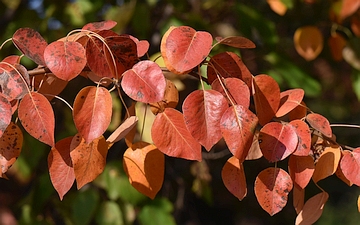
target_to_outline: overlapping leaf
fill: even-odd
[[[296,149],[293,153],[294,155],[301,156],[308,156],[310,151],[311,143],[311,133],[309,127],[304,121],[300,120],[293,120],[289,123],[295,128],[295,131],[298,137],[298,144]]]
[[[259,134],[259,142],[260,148],[264,156],[268,161],[272,162],[276,162],[284,159],[294,152],[297,146],[298,142],[298,137],[293,126],[289,124],[283,124],[276,122],[271,122],[263,126]]]
[[[319,114],[315,113],[311,113],[306,116],[306,120],[310,125],[313,128],[321,133],[327,137],[331,138],[332,136],[332,130],[329,121],[323,116]]]
[[[12,115],[11,104],[4,95],[0,92],[0,139],[1,137],[8,126],[10,124]]]
[[[43,76],[35,76],[35,86],[37,90],[37,92],[45,95],[49,100],[50,101],[56,96],[60,94],[65,88],[68,83],[68,81],[63,80],[54,75],[54,74],[49,73]]]
[[[339,164],[340,159],[341,155],[340,147],[326,147],[323,153],[321,154],[315,167],[315,170],[312,178],[315,183],[330,176],[335,173]]]
[[[259,173],[255,180],[255,184],[254,188],[256,197],[261,207],[272,216],[282,210],[285,206],[287,202],[289,193],[293,187],[293,183],[290,176],[287,172],[280,168],[267,168]]]
[[[172,25],[164,35],[161,42],[160,50],[166,66],[171,72],[178,74],[185,74],[198,65],[207,57],[210,52],[212,45],[213,40],[211,35],[207,32],[201,31],[197,31],[190,27],[186,26],[174,27]]]
[[[166,80],[163,74],[161,68],[157,64],[153,62],[148,60],[144,60],[134,65],[132,69],[128,70],[124,73],[122,78],[121,85],[125,93],[134,100],[146,103],[157,102],[163,99],[166,87]]]
[[[221,173],[223,182],[226,188],[235,196],[240,200],[241,200],[246,196],[247,192],[247,187],[243,164],[236,157],[232,156],[232,157],[228,159],[223,168]]]
[[[247,155],[252,144],[254,135],[255,129],[258,123],[258,118],[251,111],[244,107],[240,105],[235,105],[228,108],[223,115],[220,121],[220,126],[222,134],[229,149],[232,154],[242,162],[244,161]]]
[[[106,21],[96,22],[89,23],[83,26],[83,30],[97,31],[104,30],[109,30],[116,26],[117,22],[110,20]]]
[[[20,58],[18,55],[11,55],[6,57],[1,61],[0,66],[0,74],[4,72],[4,70],[11,71],[13,68],[12,67],[7,64],[9,64],[13,66],[16,66],[14,65],[19,64]]]
[[[328,199],[329,195],[325,192],[321,192],[307,200],[303,207],[303,208],[298,215],[295,222],[296,225],[303,225],[314,224],[320,217],[323,211],[324,206]]]
[[[136,116],[130,116],[130,117],[125,119],[125,121],[121,123],[119,127],[106,139],[107,142],[112,144],[119,141],[125,137],[134,127],[136,127],[138,119]]]
[[[175,108],[177,105],[179,101],[179,93],[174,83],[167,79],[166,80],[166,87],[164,95],[163,100],[153,103],[149,103],[151,111],[156,115],[160,112],[163,112],[165,108]]]
[[[87,62],[86,57],[86,53],[84,47],[80,43],[73,41],[55,41],[48,45],[45,49],[44,53],[44,57],[46,65],[52,72],[55,75],[60,79],[68,81],[76,77],[84,68]]]
[[[112,99],[110,94],[107,89],[101,87],[97,87],[89,86],[82,89],[77,95],[74,102],[73,111],[73,116],[76,128],[87,143],[91,143],[95,139],[101,136],[106,130],[109,125],[111,120],[112,110]]]
[[[219,122],[223,114],[228,107],[228,103],[224,96],[220,93],[216,91],[212,90],[196,90],[189,94],[184,101],[182,108],[184,116],[185,122],[187,128],[195,139],[209,151],[212,147],[214,145],[221,139],[222,135],[220,129],[220,124]]]
[[[297,214],[299,214],[303,208],[305,199],[305,189],[303,189],[299,187],[296,185],[294,185],[293,190],[293,205],[295,210]]]
[[[107,45],[108,45],[116,60],[119,64],[123,65],[125,70],[130,69],[138,62],[137,44],[135,42],[129,35],[118,35],[114,36],[110,36],[105,39]],[[121,75],[121,73],[118,74]]]
[[[256,46],[252,41],[244,37],[238,36],[230,36],[228,37],[223,38],[221,37],[217,37],[216,40],[220,44],[226,45],[237,48],[255,48]]]
[[[54,112],[50,103],[45,96],[36,92],[32,92],[27,94],[26,94],[20,102],[18,109],[18,116],[25,130],[32,136],[42,142],[50,146],[54,146],[55,144],[54,134],[55,124]]]
[[[301,120],[305,118],[307,114],[307,109],[306,105],[303,100],[299,105],[289,112],[288,115],[290,122],[291,120],[295,120],[297,119]]]
[[[259,124],[264,125],[270,121],[275,115],[278,109],[280,102],[280,89],[278,83],[271,77],[265,74],[261,74],[254,77],[254,95],[255,107],[257,115],[259,119]]]
[[[222,80],[223,87],[221,84],[219,80],[218,79],[214,80],[211,85],[213,90],[215,90],[221,93],[226,99],[230,98],[229,103],[229,104],[233,103],[237,105],[241,105],[245,107],[246,108],[248,108],[250,104],[250,91],[248,86],[241,80],[237,78],[226,78]]]
[[[288,166],[290,175],[295,184],[296,184],[302,189],[303,189],[308,185],[309,181],[310,181],[315,169],[314,161],[312,157],[308,155],[309,156],[301,156],[291,155],[289,158]]]
[[[259,132],[260,131],[256,130],[254,135],[252,144],[248,153],[246,157],[246,160],[255,160],[261,158],[263,155],[260,148],[258,139],[259,133]]]
[[[51,181],[61,200],[62,200],[64,195],[69,191],[73,184],[75,180],[75,175],[73,166],[72,161],[70,155],[70,151],[71,151],[70,147],[73,137],[68,137],[57,142],[54,146],[49,153],[48,158],[48,165],[50,177]]]
[[[152,139],[154,143],[159,150],[165,154],[169,156],[193,160],[201,161],[201,145],[195,140],[187,129],[185,123],[183,115],[178,111],[174,109],[170,108],[166,108],[162,113],[157,114],[152,126],[151,133]]]
[[[304,90],[302,89],[289,89],[291,90],[284,91],[280,93],[280,106],[276,113],[276,117],[281,117],[285,115],[301,104],[302,100],[304,96]]]
[[[125,151],[123,160],[124,162],[124,168],[129,178],[129,180],[133,187],[143,194],[153,199],[161,188],[163,183],[165,166],[165,159],[164,154],[157,149],[156,146],[143,142],[137,142]]]
[[[346,178],[351,182],[358,186],[360,186],[360,148],[355,148],[352,152],[348,151],[343,151],[343,157],[341,158],[340,165],[341,170]]]
[[[18,64],[13,67],[6,67],[2,66],[2,71],[3,71],[0,75],[0,85],[2,92],[6,98],[10,101],[14,100],[15,99],[20,99],[24,97],[24,95],[28,93],[29,76],[27,71],[25,67],[19,64]],[[7,65],[5,64],[4,64],[0,63],[0,65]]]

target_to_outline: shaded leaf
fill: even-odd
[[[261,74],[254,77],[254,97],[256,113],[259,119],[259,124],[264,125],[270,121],[275,115],[278,109],[280,102],[280,89],[278,83],[271,77],[265,74]]]
[[[227,45],[232,47],[239,48],[255,48],[256,46],[252,41],[244,37],[238,36],[231,36],[223,38],[221,37],[217,37],[216,40],[219,44]]]
[[[297,146],[298,142],[298,137],[293,126],[289,124],[282,124],[278,122],[270,122],[261,128],[259,135],[259,142],[260,148],[265,158],[270,162],[275,162],[280,161],[284,159],[294,152]]]
[[[106,158],[108,150],[108,145],[104,137],[102,136],[95,139],[92,142],[88,143],[78,134],[73,137],[70,147],[71,150],[70,155],[72,162],[73,166],[78,190],[86,184],[93,181],[98,175],[102,173],[105,167],[106,163]]]
[[[261,158],[263,155],[260,148],[258,139],[259,133],[259,132],[260,131],[256,130],[254,135],[252,144],[248,153],[245,160],[253,160]]]
[[[89,86],[82,89],[77,95],[74,102],[73,111],[73,116],[76,128],[87,143],[91,143],[95,139],[101,136],[105,132],[111,121],[112,109],[112,99],[110,94],[108,90],[102,87],[97,87]]]
[[[309,61],[315,59],[321,52],[323,48],[323,41],[324,43],[323,36],[318,27],[314,26],[304,26],[299,28],[295,31],[294,38],[293,37],[294,41],[295,48],[299,55],[302,56],[305,60]]]
[[[129,180],[133,187],[143,194],[153,199],[161,188],[163,183],[165,166],[165,158],[163,153],[158,150],[155,146],[145,142],[137,142],[125,151],[123,160],[124,162],[124,167],[125,171],[129,178]]]
[[[248,154],[250,148],[252,144],[254,135],[255,129],[258,123],[258,118],[251,111],[244,107],[240,105],[235,105],[228,108],[224,113],[220,121],[220,125],[222,134],[229,149],[232,154],[242,162],[243,162]]]
[[[343,174],[350,182],[356,184],[354,185],[360,186],[360,148],[356,148],[356,149],[351,152],[352,151],[343,151],[343,155],[340,162],[340,167]]]
[[[302,101],[300,104],[288,113],[289,118],[290,122],[291,120],[295,120],[297,119],[301,120],[305,118],[307,114],[307,109],[306,104]]]
[[[56,143],[49,153],[48,158],[48,165],[50,177],[51,181],[61,200],[62,200],[64,195],[69,191],[73,184],[75,180],[75,176],[72,161],[70,155],[70,151],[71,151],[70,147],[73,137],[68,137],[61,140]]]
[[[195,90],[187,96],[183,103],[182,108],[183,113],[186,126],[189,131],[194,138],[209,151],[221,138],[222,136],[220,129],[220,124],[219,122],[223,114],[228,107],[227,101],[222,94],[216,91],[212,90]]]
[[[309,181],[310,181],[315,169],[314,161],[312,157],[310,156],[302,156],[290,155],[288,163],[289,173],[291,177],[295,184],[296,184],[302,189],[303,189],[308,185]]]
[[[152,138],[155,145],[160,151],[169,156],[193,160],[201,161],[201,145],[195,140],[187,129],[185,123],[183,115],[178,111],[174,109],[170,108],[166,108],[162,113],[157,114],[152,126],[151,133]]]
[[[177,89],[177,88],[173,82],[167,79],[166,80],[166,87],[164,95],[163,100],[153,103],[149,103],[151,111],[156,115],[157,114],[164,111],[165,108],[175,108],[177,105],[179,101],[179,93]]]
[[[272,216],[277,213],[281,211],[286,204],[288,199],[288,195],[290,191],[291,191],[293,187],[293,183],[290,176],[287,173],[287,172],[280,168],[274,168],[270,167],[260,172],[256,178],[254,187],[255,193],[257,200],[262,208],[268,213]]]
[[[26,68],[21,65],[17,64],[17,67],[12,68],[8,70],[3,69],[2,75],[1,73],[0,76],[0,87],[5,97],[10,101],[23,98],[29,91],[28,86],[29,82],[28,78],[29,76],[27,72]],[[4,65],[1,61],[0,65]]]
[[[335,61],[341,61],[343,58],[342,52],[347,43],[346,39],[341,35],[337,33],[335,33],[331,35],[328,40],[328,45],[329,45],[332,57]]]
[[[341,168],[341,164],[339,167],[338,165],[337,171],[336,169],[335,175],[341,180],[349,186],[351,186],[354,184],[346,178]],[[343,150],[345,151],[341,151],[342,156],[343,158],[344,152],[348,151],[347,150]],[[342,159],[342,157],[340,160],[340,164]]]
[[[247,193],[247,187],[243,164],[236,157],[232,156],[233,157],[229,158],[223,167],[221,173],[223,182],[225,186],[229,191],[230,192],[241,201],[246,195]]]
[[[120,141],[122,139],[137,125],[138,119],[136,116],[131,116],[127,118],[126,118],[124,122],[122,122],[118,128],[106,139],[107,142],[112,144],[113,143]]]
[[[315,223],[320,217],[323,211],[324,206],[328,199],[329,195],[325,192],[322,192],[312,197],[306,201],[302,209],[296,218],[295,224],[298,225],[307,225]]]
[[[134,40],[128,35],[118,35],[114,36],[110,36],[105,39],[106,43],[109,47],[114,56],[117,63],[117,66],[122,65],[123,65],[124,69],[124,71],[120,71],[118,67],[118,75],[120,76],[122,72],[123,72],[128,69],[130,69],[139,61],[138,59],[137,46]],[[111,65],[112,61],[108,59],[109,64]],[[104,52],[107,53],[107,51]]]
[[[332,130],[329,121],[323,116],[319,114],[315,113],[311,113],[306,116],[306,120],[310,125],[313,128],[321,133],[327,137],[331,138],[332,136]]]
[[[1,137],[7,128],[11,121],[12,115],[12,108],[11,104],[4,95],[0,92],[0,139]]]
[[[47,43],[41,35],[36,31],[30,28],[19,28],[13,35],[12,40],[15,45],[24,55],[28,57],[36,63],[36,64],[41,65],[45,65],[44,54],[45,48],[47,47]]]
[[[121,83],[121,85],[125,93],[134,100],[146,103],[157,102],[163,99],[166,87],[166,81],[161,69],[157,64],[149,60],[145,60],[140,62],[133,66],[133,68],[123,73],[123,77]]]
[[[0,138],[0,177],[4,177],[4,173],[8,172],[7,171],[13,164],[19,156],[22,148],[23,140],[23,135],[21,129],[15,124],[11,122],[7,127],[3,134]]]
[[[46,65],[51,71],[54,75],[63,80],[69,81],[79,75],[84,68],[87,62],[86,57],[86,53],[84,47],[80,43],[73,41],[69,41],[65,42],[61,41],[55,41],[47,46],[44,52],[44,57]]]
[[[190,27],[186,26],[174,27],[173,26],[168,29],[168,31],[163,35],[161,43],[160,50],[166,66],[170,71],[176,74],[185,74],[198,65],[207,57],[210,52],[212,45],[213,40],[211,35],[207,32],[201,31],[197,31]]]
[[[315,183],[316,183],[321,180],[334,174],[337,169],[340,160],[341,154],[341,152],[340,147],[326,147],[323,153],[321,154],[315,167],[315,170],[312,178]]]
[[[302,89],[289,89],[291,90],[284,91],[280,93],[280,106],[276,113],[276,117],[281,117],[285,115],[301,104],[302,100],[304,96],[304,90]]]
[[[50,101],[56,96],[62,92],[65,88],[68,83],[68,81],[63,80],[51,73],[47,73],[43,76],[35,76],[35,87],[37,87],[37,92],[45,95],[46,98]]]
[[[109,30],[115,27],[117,23],[117,22],[110,20],[106,21],[96,22],[89,23],[83,26],[82,29],[85,30],[96,31],[105,30]]]
[[[311,142],[311,132],[308,125],[303,121],[301,120],[293,120],[289,123],[295,128],[295,131],[298,137],[298,144],[296,149],[293,153],[293,155],[302,156],[308,156],[310,152]]]
[[[305,193],[305,189],[303,189],[299,187],[296,185],[294,185],[293,190],[293,205],[295,210],[297,214],[299,214],[303,208],[304,204]]]
[[[26,94],[20,102],[18,109],[18,115],[22,125],[27,132],[32,136],[40,141],[53,147],[55,144],[54,134],[55,124],[54,112],[50,103],[44,95],[34,92]]]

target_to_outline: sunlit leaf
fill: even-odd
[[[359,18],[355,17],[351,17],[351,29],[356,36],[359,37],[360,37],[360,22]]]
[[[279,15],[283,16],[283,14],[284,16],[287,10],[287,6],[282,2],[284,1],[278,0],[267,0],[267,2],[272,10]]]
[[[304,205],[303,208],[298,215],[295,222],[296,225],[307,225],[315,223],[320,217],[323,211],[324,206],[328,199],[329,195],[325,192],[321,192],[307,200]]]
[[[160,101],[153,103],[149,103],[151,111],[156,115],[157,114],[164,111],[165,108],[175,108],[177,105],[179,101],[179,93],[177,89],[177,88],[173,82],[167,79],[166,80],[166,87],[163,99]]]
[[[228,159],[223,168],[221,173],[223,182],[226,188],[235,196],[240,200],[241,200],[246,196],[247,192],[246,178],[245,176],[243,164],[236,157],[232,156],[232,157]]]
[[[310,150],[311,144],[311,132],[308,125],[305,122],[301,120],[293,120],[289,123],[295,128],[295,131],[298,137],[298,144],[296,149],[293,153],[294,155],[301,156],[308,156],[311,149]]]
[[[305,193],[305,189],[303,189],[299,187],[296,185],[294,185],[293,190],[293,205],[295,210],[297,214],[299,214],[303,208],[304,204]]]
[[[143,56],[148,52],[150,45],[148,41],[146,40],[140,40],[133,36],[129,35],[129,39],[130,38],[136,43],[137,49],[137,57],[139,57],[139,58]]]
[[[312,157],[310,156],[302,156],[290,155],[288,163],[289,173],[291,177],[295,184],[296,184],[302,189],[303,189],[308,185],[309,181],[310,181],[315,169],[314,161]]]
[[[82,89],[77,95],[74,102],[73,111],[73,116],[76,128],[87,143],[91,142],[95,139],[99,137],[105,132],[111,121],[112,109],[112,99],[110,94],[108,90],[102,87],[97,87],[89,86]]]
[[[343,157],[341,158],[340,165],[341,170],[346,178],[351,182],[358,186],[360,186],[360,148],[357,148],[352,151],[343,151]]]
[[[11,121],[12,113],[11,104],[4,95],[0,92],[0,139],[4,132],[7,128]]]
[[[104,30],[109,30],[115,27],[117,23],[117,22],[109,20],[107,21],[95,22],[89,23],[83,26],[83,30],[97,31]]]
[[[1,71],[3,71],[0,75],[0,85],[1,91],[6,98],[10,101],[23,98],[29,91],[28,86],[29,82],[28,78],[29,76],[27,72],[26,68],[19,64],[16,65],[18,66],[11,67],[9,71],[4,69]],[[0,65],[5,65],[1,63],[0,61]]]
[[[285,115],[301,104],[302,100],[304,96],[304,90],[302,89],[291,89],[280,93],[280,106],[276,113],[276,117],[281,117]]]
[[[124,162],[124,168],[129,178],[129,180],[133,187],[143,194],[153,199],[161,188],[163,183],[165,166],[165,159],[164,154],[157,149],[156,146],[143,142],[137,142],[125,151],[123,160]]]
[[[304,26],[299,28],[295,31],[294,38],[294,42],[295,48],[299,55],[301,55],[305,60],[309,61],[315,59],[321,52],[322,51],[324,42],[323,37],[318,27],[314,26]]]
[[[332,130],[329,121],[323,116],[319,114],[315,113],[311,113],[306,116],[306,120],[310,125],[313,128],[321,133],[327,137],[331,138],[332,136]]]
[[[221,37],[216,37],[216,41],[220,44],[226,45],[237,48],[255,48],[256,46],[252,41],[244,37],[238,36],[230,36],[228,37],[223,38]]]
[[[55,126],[55,122],[54,113],[51,105],[47,98],[41,94],[34,92],[26,94],[20,102],[18,109],[18,115],[22,125],[27,132],[32,136],[42,142],[51,146],[55,146],[54,132]]]
[[[280,89],[278,83],[271,77],[267,75],[263,74],[262,75],[258,75],[254,77],[254,97],[256,113],[259,119],[259,124],[264,125],[270,121],[275,115],[278,109],[280,102]]]
[[[68,81],[76,77],[83,69],[87,63],[85,49],[80,43],[71,41],[66,42],[60,41],[55,41],[48,45],[45,49],[44,53],[44,57],[46,65],[51,71],[55,75],[60,79]]]
[[[45,65],[44,54],[45,48],[47,47],[47,43],[41,35],[36,31],[30,28],[19,28],[13,35],[12,40],[15,45],[24,55],[28,57],[36,63],[36,64],[41,65]]]
[[[50,177],[51,181],[61,200],[62,200],[64,195],[69,191],[73,184],[75,180],[75,176],[72,161],[70,155],[70,145],[73,137],[68,137],[57,142],[54,146],[49,153],[48,158],[48,165]]]
[[[210,52],[212,45],[213,40],[211,35],[207,32],[201,31],[197,31],[190,27],[186,26],[174,27],[172,25],[164,35],[161,42],[160,50],[166,66],[171,72],[178,74],[185,74],[198,65],[207,57]]]
[[[268,213],[272,216],[280,211],[284,208],[287,203],[288,197],[289,192],[293,189],[293,183],[291,178],[287,172],[280,168],[275,168],[271,167],[264,170],[260,172],[256,178],[254,188],[256,197],[261,207]]]
[[[339,164],[340,158],[341,156],[340,147],[326,147],[324,151],[320,156],[316,165],[315,166],[315,170],[312,178],[315,183],[330,176],[335,173]]]
[[[246,108],[240,105],[235,105],[228,108],[223,115],[220,121],[220,125],[222,134],[229,149],[232,154],[242,162],[243,162],[248,154],[250,148],[252,144],[254,135],[255,129],[258,123],[258,119],[255,114]]]
[[[128,70],[124,73],[122,78],[121,85],[125,93],[134,100],[146,103],[157,102],[163,99],[166,87],[166,81],[161,69],[157,64],[153,62],[148,60],[144,60],[134,65],[132,69]]]
[[[97,224],[118,225],[123,225],[124,218],[123,213],[118,203],[113,201],[104,201],[100,206],[98,209],[96,217],[95,216]]]
[[[298,137],[293,126],[289,124],[284,124],[277,122],[270,122],[261,128],[259,135],[259,142],[260,148],[264,156],[268,161],[272,162],[276,162],[284,159],[294,152],[297,146],[298,142]]]
[[[214,145],[221,139],[222,135],[220,129],[220,124],[219,122],[223,114],[228,107],[228,103],[224,96],[220,93],[216,91],[212,90],[196,90],[189,94],[184,101],[182,107],[185,123],[187,128],[195,139],[209,151],[212,147]]]
[[[341,168],[341,163],[339,167],[338,165],[337,171],[336,169],[335,175],[341,180],[349,186],[352,186],[353,184],[353,182],[352,182],[346,178]],[[348,151],[346,150],[345,150],[341,152],[342,156],[344,155],[344,152]],[[340,164],[341,162],[342,157],[340,160]]]
[[[178,111],[174,109],[170,108],[166,108],[162,113],[157,114],[152,126],[151,133],[152,138],[155,145],[160,151],[169,156],[193,160],[201,161],[201,145],[195,140],[187,129],[185,123],[183,115]]]

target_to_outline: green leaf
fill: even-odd
[[[102,203],[99,210],[96,215],[96,221],[98,224],[107,225],[122,225],[124,224],[123,215],[119,205],[114,202],[110,201],[108,201]]]
[[[151,202],[143,207],[140,212],[138,216],[140,224],[143,225],[175,225],[176,223],[171,213],[173,211],[173,207],[172,203],[168,200],[164,198],[160,198],[162,199],[156,199]]]
[[[81,225],[85,225],[89,224],[94,215],[96,209],[99,204],[99,193],[94,189],[88,189],[84,191],[79,191],[72,204],[72,216],[74,224]]]

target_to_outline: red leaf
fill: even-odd
[[[235,78],[227,78],[222,80],[223,84],[223,87],[221,84],[219,80],[217,78],[211,85],[213,90],[215,90],[221,93],[226,98],[230,97],[231,101],[229,99],[229,105],[232,102],[237,105],[241,105],[245,107],[245,108],[249,108],[250,102],[250,91],[247,85],[242,80]],[[226,93],[224,89],[224,87],[226,89]]]
[[[304,90],[302,89],[292,89],[280,93],[280,106],[277,112],[276,113],[276,117],[281,117],[285,115],[301,104],[302,100],[304,96]]]
[[[225,98],[219,92],[212,90],[196,90],[189,94],[184,101],[182,108],[184,116],[185,123],[187,128],[195,139],[209,151],[222,137],[220,129],[220,124],[219,122],[223,114],[228,107],[228,104]]]
[[[137,124],[138,118],[135,116],[131,116],[125,120],[107,139],[106,141],[109,143],[114,143],[119,141],[127,135]]]
[[[4,132],[0,139],[0,177],[4,177],[3,174],[7,172],[7,171],[13,164],[19,156],[20,154],[23,142],[23,135],[21,129],[15,124],[11,122]]]
[[[207,57],[210,52],[212,45],[212,36],[207,32],[201,31],[197,31],[190,27],[186,26],[182,26],[178,27],[171,27],[164,35],[161,42],[161,53],[165,63],[166,67],[172,72],[178,74],[185,74],[198,65]]]
[[[271,122],[264,125],[260,131],[259,138],[259,142],[260,148],[264,156],[268,161],[273,162],[281,161],[287,157],[293,152],[294,152],[297,146],[298,142],[298,137],[292,125],[288,124],[283,124],[276,122]]]
[[[315,183],[332,175],[335,173],[338,167],[341,156],[341,152],[340,147],[335,147],[337,148],[331,147],[326,147],[323,153],[321,154],[315,167],[315,170],[312,178]]]
[[[229,158],[222,169],[222,174],[221,172],[223,182],[226,188],[236,197],[241,201],[246,195],[247,193],[246,177],[245,176],[243,164],[234,156],[231,156],[233,157]]]
[[[73,166],[72,161],[70,155],[70,147],[73,137],[68,137],[57,142],[54,146],[49,153],[48,158],[48,165],[50,177],[52,183],[60,198],[61,201],[64,195],[69,191],[73,184],[75,180],[75,175]]]
[[[308,125],[303,121],[301,120],[294,120],[289,123],[295,128],[295,131],[298,137],[298,144],[296,149],[293,153],[294,155],[301,156],[308,156],[310,152],[311,140],[311,132]]]
[[[54,113],[51,105],[49,101],[41,94],[34,92],[26,94],[20,102],[18,109],[18,115],[21,122],[25,130],[32,136],[42,142],[51,146],[55,146],[54,134],[55,122]]]
[[[340,162],[340,167],[345,177],[351,182],[358,186],[360,186],[360,148],[357,148],[351,152],[349,151],[343,151],[343,156]]]
[[[78,190],[86,184],[92,181],[99,175],[103,172],[106,162],[106,158],[108,150],[108,145],[104,137],[102,136],[96,139],[89,143],[85,142],[87,141],[78,134],[73,138],[70,148],[71,150],[70,154],[73,165]],[[77,146],[74,149],[73,146]]]
[[[148,60],[144,60],[136,64],[132,69],[128,70],[124,73],[122,78],[121,85],[124,91],[128,96],[137,101],[148,103],[157,102],[163,99],[166,86],[166,80],[163,74],[161,68],[157,64],[153,62]]]
[[[111,121],[112,109],[112,99],[110,94],[108,90],[102,87],[95,87],[89,86],[82,89],[77,95],[74,102],[73,112],[73,116],[76,128],[87,143],[91,143],[95,139],[101,136],[105,132],[109,125]]]
[[[314,224],[320,217],[323,211],[324,206],[328,199],[329,195],[325,192],[321,192],[307,200],[303,207],[303,208],[298,215],[295,222],[295,225],[303,225]]]
[[[10,71],[14,69],[12,67],[7,64],[9,64],[13,66],[14,66],[20,62],[20,57],[16,55],[11,55],[6,57],[1,61],[0,66],[0,74],[4,72],[3,70],[5,70]]]
[[[306,117],[307,113],[307,107],[303,100],[299,105],[289,112],[288,115],[290,122],[291,120],[295,120],[297,119],[302,120]]]
[[[259,123],[264,126],[267,123],[274,117],[276,112],[278,109],[280,101],[280,89],[278,83],[271,77],[267,75],[258,75],[254,77],[254,95],[255,107],[257,115],[259,119]]]
[[[255,184],[254,188],[256,197],[261,207],[272,216],[282,210],[286,204],[288,199],[288,193],[292,190],[293,186],[293,182],[292,182],[291,178],[287,172],[280,168],[267,168],[259,173],[255,180]]]
[[[28,57],[36,63],[36,64],[41,65],[45,65],[44,54],[45,48],[47,47],[47,43],[41,35],[36,31],[30,28],[19,28],[13,35],[12,40],[15,45],[24,55]]]
[[[123,159],[124,163],[124,167],[125,171],[129,178],[129,180],[133,187],[143,194],[153,199],[161,188],[163,183],[165,166],[165,159],[164,154],[157,149],[156,146],[143,142],[137,142],[125,151]]]
[[[45,50],[44,55],[45,62],[48,68],[60,79],[68,81],[76,77],[82,71],[86,64],[86,56],[84,47],[80,43],[71,41],[66,42],[60,41],[55,41],[48,45]]]
[[[174,109],[170,108],[166,108],[163,113],[158,113],[153,123],[151,131],[152,139],[155,145],[160,151],[169,156],[193,160],[201,161],[201,145],[192,137],[190,133],[187,129],[185,123],[183,115],[178,111]]]
[[[137,46],[133,39],[128,35],[123,35],[119,36],[110,36],[105,39],[106,43],[109,47],[115,58],[118,63],[123,65],[125,70],[130,69],[139,61],[138,56],[137,50]],[[112,64],[112,61],[110,61],[110,64]],[[120,76],[122,72],[119,72]]]
[[[23,98],[29,91],[28,86],[29,80],[29,76],[27,72],[26,68],[19,64],[18,64],[13,67],[10,67],[10,70],[5,70],[5,67],[3,67],[2,74],[0,74],[0,87],[2,92],[6,98],[10,101]],[[0,61],[0,65],[5,65],[7,64],[2,64]]]
[[[310,125],[313,128],[321,133],[327,137],[331,138],[332,136],[332,130],[329,121],[323,116],[319,114],[315,113],[311,113],[306,116],[306,120]]]
[[[315,169],[314,161],[312,157],[310,156],[301,156],[291,155],[289,158],[288,166],[289,168],[289,172],[292,179],[301,189],[303,189],[308,185],[309,181],[310,181]]]
[[[255,48],[256,46],[252,41],[244,37],[238,36],[230,36],[228,37],[223,38],[221,37],[217,37],[216,40],[220,44],[222,44],[237,48]]]
[[[166,88],[164,94],[164,96],[162,100],[154,103],[149,103],[150,107],[151,110],[154,115],[156,115],[160,112],[163,112],[165,108],[176,108],[177,105],[179,101],[179,93],[174,83],[167,79],[166,80]]]
[[[12,114],[12,110],[10,102],[7,99],[0,91],[0,139],[4,132],[7,128],[11,121]]]
[[[252,144],[255,130],[258,122],[258,117],[249,110],[240,105],[235,105],[228,108],[223,115],[220,121],[221,131],[227,145],[231,153],[242,162],[244,161],[247,155]]]
[[[148,52],[150,45],[148,41],[147,40],[143,40],[139,41],[136,37],[129,35],[129,38],[133,40],[136,44],[137,48],[137,57],[139,57],[139,58],[143,56]]]
[[[109,30],[116,26],[117,22],[109,20],[107,21],[95,22],[89,23],[83,26],[83,30],[97,31],[104,30]]]
[[[345,18],[350,16],[358,10],[360,6],[360,2],[357,0],[343,0],[341,9],[340,14],[341,19],[345,19]]]

